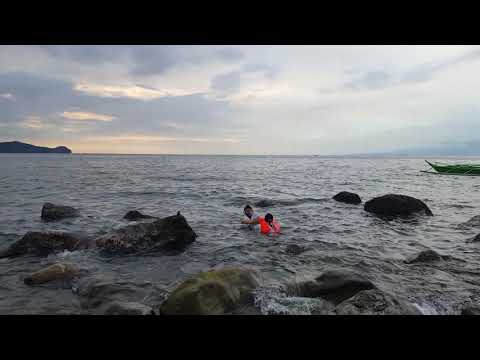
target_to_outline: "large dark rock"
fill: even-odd
[[[0,252],[0,258],[19,256],[29,254],[40,256],[46,256],[52,253],[66,251],[64,250],[73,251],[89,248],[90,242],[88,238],[82,235],[63,232],[29,232],[22,237],[22,238],[11,245],[6,249]]]
[[[50,203],[45,203],[42,208],[41,215],[42,220],[47,221],[55,221],[67,218],[75,217],[79,215],[79,211],[74,208],[69,206],[57,205]]]
[[[359,291],[356,295],[340,303],[336,308],[336,313],[339,315],[421,315],[422,313],[415,306],[399,300],[388,294],[378,289]]]
[[[97,238],[95,242],[104,255],[127,254],[146,252],[158,252],[168,255],[172,255],[177,254],[185,250],[187,246],[195,240],[197,236],[189,225],[184,217],[179,214],[151,222],[129,225]]]
[[[361,200],[360,196],[354,193],[343,191],[334,196],[333,199],[340,202],[351,204],[360,204]]]
[[[126,219],[130,221],[135,221],[143,219],[152,219],[156,217],[145,215],[140,212],[136,210],[134,210],[126,213],[126,214],[124,217],[124,219]]]
[[[231,312],[235,313],[235,310],[253,304],[253,297],[252,292],[258,285],[258,281],[256,275],[252,270],[239,268],[225,268],[217,270],[213,270],[201,273],[179,285],[162,304],[159,311],[163,315],[179,315],[183,314],[206,315],[217,315]]]
[[[406,195],[388,194],[383,196],[377,197],[366,202],[364,206],[365,211],[384,216],[407,216],[419,212],[421,212],[431,217],[433,214],[426,204],[420,200]]]
[[[0,143],[0,153],[56,153],[69,154],[73,152],[65,146],[59,146],[54,148],[42,147],[20,142],[16,141],[11,142],[4,142]]]
[[[439,254],[433,250],[429,249],[430,250],[424,250],[417,254],[410,257],[404,261],[404,262],[408,264],[417,263],[432,262],[444,260],[447,260],[451,257],[447,256],[443,256]]]
[[[28,285],[38,285],[53,282],[70,282],[75,278],[84,275],[85,273],[75,266],[68,264],[56,263],[39,270],[24,278],[24,283]]]
[[[375,285],[367,279],[356,273],[348,271],[327,271],[313,280],[287,285],[287,292],[292,296],[309,297],[322,298],[331,302],[337,304],[351,297],[360,291],[374,289]]]
[[[480,315],[480,306],[470,305],[462,309],[461,314],[462,315]]]

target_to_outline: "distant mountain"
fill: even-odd
[[[70,149],[64,146],[59,146],[54,148],[42,147],[37,146],[16,141],[11,142],[0,142],[0,153],[54,153],[71,154],[72,152]]]

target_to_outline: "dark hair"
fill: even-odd
[[[245,211],[248,209],[249,209],[253,210],[251,206],[247,204],[244,208],[244,212]]]
[[[264,218],[266,220],[264,221],[270,222],[268,221],[273,221],[273,215],[269,213],[267,213]]]

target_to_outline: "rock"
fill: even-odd
[[[462,309],[461,314],[462,315],[480,315],[480,306],[470,305]]]
[[[275,205],[274,201],[268,199],[264,199],[259,201],[254,204],[257,207],[264,208],[273,206],[274,205]]]
[[[474,237],[466,241],[469,242],[480,242],[480,234],[479,234]]]
[[[153,315],[155,314],[152,308],[146,305],[140,303],[132,302],[121,302],[115,301],[108,305],[107,309],[105,311],[104,315]]]
[[[128,213],[124,216],[124,219],[126,219],[130,221],[136,221],[142,219],[151,219],[156,217],[145,215],[140,212],[136,210],[133,210],[133,211],[126,212]]]
[[[39,256],[46,256],[52,253],[66,251],[64,250],[73,251],[87,248],[91,245],[89,239],[82,235],[63,232],[29,232],[22,237],[22,238],[11,245],[6,250],[0,251],[0,258],[20,256],[22,255],[31,254]]]
[[[80,278],[73,289],[73,290],[80,298],[80,304],[82,308],[102,314],[111,306],[113,302],[135,302],[145,297],[146,296],[146,292],[130,283],[118,283],[111,279],[99,275]]]
[[[71,265],[67,264],[58,263],[49,266],[33,273],[33,274],[24,278],[24,283],[28,285],[36,285],[43,284],[48,282],[57,281],[69,281],[81,275],[81,271],[77,268]]]
[[[177,315],[184,314],[209,315],[224,314],[253,303],[252,290],[258,286],[258,281],[256,275],[252,270],[240,268],[225,268],[217,270],[213,270],[201,273],[179,285],[162,304],[159,311],[163,315]]]
[[[388,194],[383,196],[377,197],[366,202],[364,206],[365,211],[385,216],[407,216],[418,212],[422,212],[429,216],[433,216],[433,214],[426,204],[420,200],[406,195]]]
[[[340,303],[336,308],[336,313],[339,315],[423,315],[415,306],[399,300],[388,294],[378,289],[359,291],[356,295]]]
[[[426,250],[422,251],[418,254],[411,257],[404,261],[404,262],[408,264],[424,262],[431,262],[443,260],[446,260],[448,257],[443,256],[434,251],[429,249],[430,250]]]
[[[298,255],[306,251],[305,247],[297,245],[298,244],[291,244],[287,246],[285,251],[286,251],[287,254],[296,255]]]
[[[168,217],[147,223],[140,223],[127,226],[97,238],[95,242],[104,255],[127,254],[142,252],[160,252],[167,255],[177,254],[185,250],[188,245],[194,241],[197,236],[183,216],[178,214],[173,216]]]
[[[368,290],[376,288],[374,284],[360,275],[356,273],[348,271],[327,271],[313,280],[287,285],[287,292],[292,296],[322,298],[331,302],[337,304],[353,296],[357,293],[363,290]]]
[[[343,191],[334,196],[333,199],[340,202],[351,204],[360,204],[361,202],[361,198],[357,194],[349,192]]]
[[[480,215],[477,215],[473,217],[466,222],[458,225],[459,228],[467,229],[469,228],[476,227],[480,227]]]
[[[79,211],[74,208],[69,206],[56,205],[49,203],[45,203],[42,208],[41,216],[42,220],[47,221],[55,221],[67,218],[75,217],[79,215]]]

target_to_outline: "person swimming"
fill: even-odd
[[[246,219],[242,220],[242,223],[245,224],[254,225],[259,224],[260,226],[259,230],[261,234],[268,235],[276,235],[280,234],[280,224],[276,221],[274,219],[272,214],[268,213],[263,217],[259,216],[257,218],[253,219]]]
[[[247,204],[244,208],[244,213],[245,217],[244,220],[248,220],[248,221],[257,219],[260,216],[256,214],[251,206]],[[251,230],[260,230],[258,223],[256,224],[248,224],[248,228]],[[243,220],[242,223],[244,223]]]

